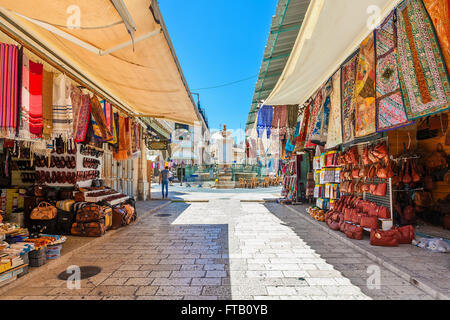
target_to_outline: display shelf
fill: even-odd
[[[115,196],[121,194],[118,192],[115,193],[106,195],[97,197],[90,197],[85,195],[85,201],[88,202],[97,202],[102,201],[102,200],[112,196]]]
[[[117,199],[111,201],[107,201],[107,203],[111,206],[113,206],[123,202],[129,199],[130,198],[129,196],[125,196],[125,197]]]

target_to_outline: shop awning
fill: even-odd
[[[156,1],[146,0],[38,0],[0,0],[0,27],[13,28],[19,34],[25,34],[56,54],[78,70],[90,80],[113,97],[112,103],[119,102],[136,116],[143,116],[168,119],[174,121],[191,124],[198,119],[195,107],[164,26]],[[78,20],[81,28],[70,28],[70,26],[77,25]]]
[[[377,17],[379,24],[401,0],[312,0],[297,38],[292,52],[281,76],[265,103],[267,105],[281,105],[302,104],[307,101],[322,84],[337,71],[339,67],[359,46],[363,39],[373,31],[370,26],[377,27]]]

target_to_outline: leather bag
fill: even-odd
[[[398,246],[399,242],[399,235],[398,230],[392,229],[394,230],[389,230],[385,231],[381,230],[371,230],[370,237],[370,244],[376,246],[381,246],[394,247]]]
[[[374,195],[383,197],[386,196],[387,190],[387,184],[385,183],[381,183],[377,185],[374,193],[373,193]]]
[[[98,221],[102,219],[104,220],[106,212],[105,208],[99,205],[95,204],[85,204],[79,209],[78,210],[76,217],[76,222],[80,223],[93,222]]]
[[[413,226],[411,225],[406,225],[408,226],[398,227],[400,228],[395,228],[398,232],[398,243],[401,244],[411,244],[412,241],[415,237],[415,231]]]
[[[378,225],[378,219],[377,217],[369,216],[363,216],[361,219],[361,221],[360,226],[364,228],[369,228],[375,230],[377,230],[379,226]]]
[[[424,191],[416,191],[414,195],[414,203],[416,206],[423,207],[428,207],[432,206],[433,202],[432,196],[430,192]]]
[[[84,223],[79,223],[77,222],[72,225],[71,232],[72,235],[87,237],[99,237],[104,235],[106,231],[105,220],[99,220],[99,221]]]
[[[430,171],[434,171],[435,169],[439,169],[447,166],[447,161],[445,152],[441,143],[438,143],[436,147],[436,151],[433,152],[428,158],[426,162],[426,168]]]
[[[57,208],[53,206],[47,202],[43,201],[35,208],[34,208],[30,214],[30,219],[33,220],[51,220],[56,218],[57,214]]]
[[[390,210],[386,207],[382,206],[378,206],[377,210],[376,208],[377,213],[377,217],[380,219],[390,219],[391,217],[391,215]]]
[[[363,238],[363,229],[360,227],[353,225],[348,224],[346,228],[345,235],[349,238],[357,240],[362,240]]]

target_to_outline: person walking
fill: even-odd
[[[168,197],[169,176],[169,173],[168,166],[166,166],[164,170],[161,171],[160,176],[160,186],[162,183],[162,197],[163,199]],[[164,191],[165,188],[165,193]]]

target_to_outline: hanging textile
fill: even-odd
[[[435,28],[440,45],[441,49],[447,69],[447,70],[450,75],[450,32],[449,28],[450,24],[450,0],[423,0],[423,4],[424,3],[432,21]]]
[[[140,141],[139,124],[135,121],[133,121],[131,126],[132,140],[132,152],[134,156],[140,149]]]
[[[319,138],[318,144],[323,146],[326,144],[327,140],[328,131],[330,115],[330,108],[332,89],[332,84],[331,77],[327,82],[323,88],[323,104],[321,116],[322,122]]]
[[[288,106],[287,107],[287,117],[286,132],[289,140],[293,142],[294,142],[294,132],[296,125],[298,117],[298,109],[299,111],[298,105],[290,105]]]
[[[418,0],[408,0],[401,3],[396,11],[397,17],[398,45],[399,75],[406,112],[409,120],[415,119],[443,111],[449,108],[450,102],[450,85],[446,67],[442,57],[432,24],[422,1]]]
[[[53,109],[52,105],[53,95],[53,72],[48,72],[44,70],[43,73],[42,96],[43,121],[43,138],[47,140],[51,139],[51,137],[53,130]]]
[[[413,123],[408,122],[403,102],[398,75],[397,52],[397,32],[394,20],[395,13],[392,12],[375,32],[376,73],[376,118],[377,132],[385,131],[398,128]]]
[[[108,102],[106,100],[102,100],[101,103],[103,110],[107,126],[111,132],[112,134],[113,128],[113,124],[112,109],[112,105]]]
[[[75,135],[77,130],[78,124],[79,114],[81,107],[81,101],[82,91],[77,87],[72,84],[71,85],[71,100],[72,104],[73,120],[73,128]]]
[[[119,125],[119,117],[118,113],[114,113],[113,111],[113,120],[112,125],[113,123],[113,129],[112,133],[113,137],[112,140],[108,141],[108,143],[112,145],[114,148],[118,148],[119,135],[118,131]]]
[[[53,137],[55,138],[60,136],[65,140],[72,138],[73,134],[73,117],[71,97],[71,83],[64,74],[61,74],[54,79],[53,84],[53,111],[52,109],[53,117]]]
[[[19,81],[21,64],[19,66],[19,49],[14,45],[0,43],[0,48],[0,124],[1,134],[12,138],[15,135],[18,124],[18,115],[20,114],[18,102],[21,94]]]
[[[22,86],[21,109],[21,117],[20,122],[19,137],[23,139],[36,139],[42,137],[43,125],[42,87],[43,83],[43,65],[29,60],[28,56],[22,55]]]
[[[106,142],[112,139],[112,134],[106,123],[106,121],[102,106],[99,101],[95,94],[91,99],[90,103],[91,105],[92,120],[94,132],[94,137],[102,141]]]
[[[296,140],[296,147],[299,151],[303,149],[305,144],[310,120],[310,113],[312,106],[313,102],[311,100],[305,107],[303,113],[303,117],[302,122],[300,127],[300,131],[299,135]]]
[[[117,152],[114,152],[114,158],[117,160],[125,160],[129,159],[132,155],[131,149],[131,145],[132,141],[131,140],[130,119],[119,116],[119,147]]]
[[[81,142],[85,141],[86,137],[91,116],[91,111],[90,94],[82,94],[76,97],[80,101],[76,103],[79,103],[80,107],[79,108],[77,126],[74,133],[74,142]]]
[[[356,101],[355,110],[355,137],[363,137],[372,134],[376,132],[375,119],[376,121],[375,98],[375,58],[374,37],[372,32],[361,44],[360,47],[357,70],[355,88],[355,97]]]
[[[261,138],[263,133],[267,128],[267,138],[269,138],[271,134],[271,128],[273,117],[274,107],[270,106],[263,105],[259,110],[258,114],[257,125],[257,132],[258,138]]]
[[[321,128],[321,115],[323,99],[323,91],[321,87],[318,91],[313,101],[311,116],[309,125],[307,143],[305,144],[305,148],[309,148],[314,147],[315,143],[312,142],[312,140],[319,140],[319,132]]]
[[[341,71],[342,91],[341,95],[342,101],[342,127],[343,143],[347,143],[353,141],[355,133],[354,131],[355,115],[355,96],[354,92],[355,88],[356,74],[358,58],[358,53],[356,53],[345,63],[342,66]]]
[[[327,137],[326,145],[326,149],[331,149],[336,147],[342,144],[342,138],[341,115],[341,74],[340,70],[333,75],[332,80],[332,92],[330,96],[330,117],[331,121],[329,121]]]
[[[272,129],[278,129],[279,131],[280,136],[282,136],[286,134],[287,110],[287,106],[276,106],[275,108],[274,106],[272,125]]]

